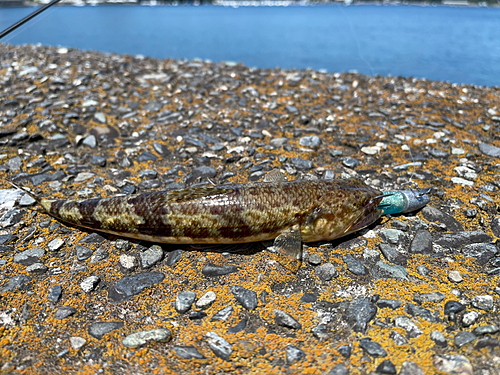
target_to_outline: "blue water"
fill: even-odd
[[[355,70],[367,74],[398,75],[500,87],[500,8],[472,8],[393,6],[360,6],[324,5],[304,7],[241,7],[237,9],[211,6],[153,7],[129,6],[59,7],[49,10],[1,41],[13,44],[38,43],[131,54],[139,54],[161,58],[200,58],[215,61],[239,61],[249,66],[265,68],[313,68],[339,72]],[[4,29],[30,12],[33,8],[4,9],[0,10],[0,28]]]

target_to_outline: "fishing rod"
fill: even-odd
[[[53,5],[59,2],[61,0],[52,0],[52,1],[38,9],[33,12],[16,23],[6,29],[0,33],[0,39],[1,39],[24,24]]]

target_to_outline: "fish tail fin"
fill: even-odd
[[[37,202],[40,206],[47,211],[50,211],[50,202],[52,201],[44,199],[39,196],[26,188],[8,179],[5,179],[5,181],[14,187],[22,191],[27,194]]]

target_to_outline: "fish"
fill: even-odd
[[[178,190],[153,192],[131,195],[79,200],[54,200],[42,198],[14,182],[9,181],[12,185],[28,194],[42,207],[45,212],[60,221],[73,226],[133,239],[172,244],[235,244],[274,240],[274,248],[279,255],[279,262],[290,270],[296,271],[300,266],[303,242],[329,241],[352,233],[372,224],[383,214],[383,210],[377,208],[384,195],[357,179],[335,180],[301,180],[287,181],[286,176],[280,170],[272,170],[261,183],[232,184],[187,188]]]

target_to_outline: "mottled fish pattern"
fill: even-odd
[[[309,242],[335,239],[365,227],[378,219],[382,213],[377,207],[381,200],[381,192],[370,187],[358,180],[304,180],[269,182],[190,188],[166,192],[162,191],[142,194],[82,200],[53,200],[43,199],[17,185],[13,185],[27,192],[52,216],[71,225],[131,238],[163,243],[182,244],[224,244],[243,243],[275,239],[275,244],[281,252],[290,258],[297,258],[302,242]]]

